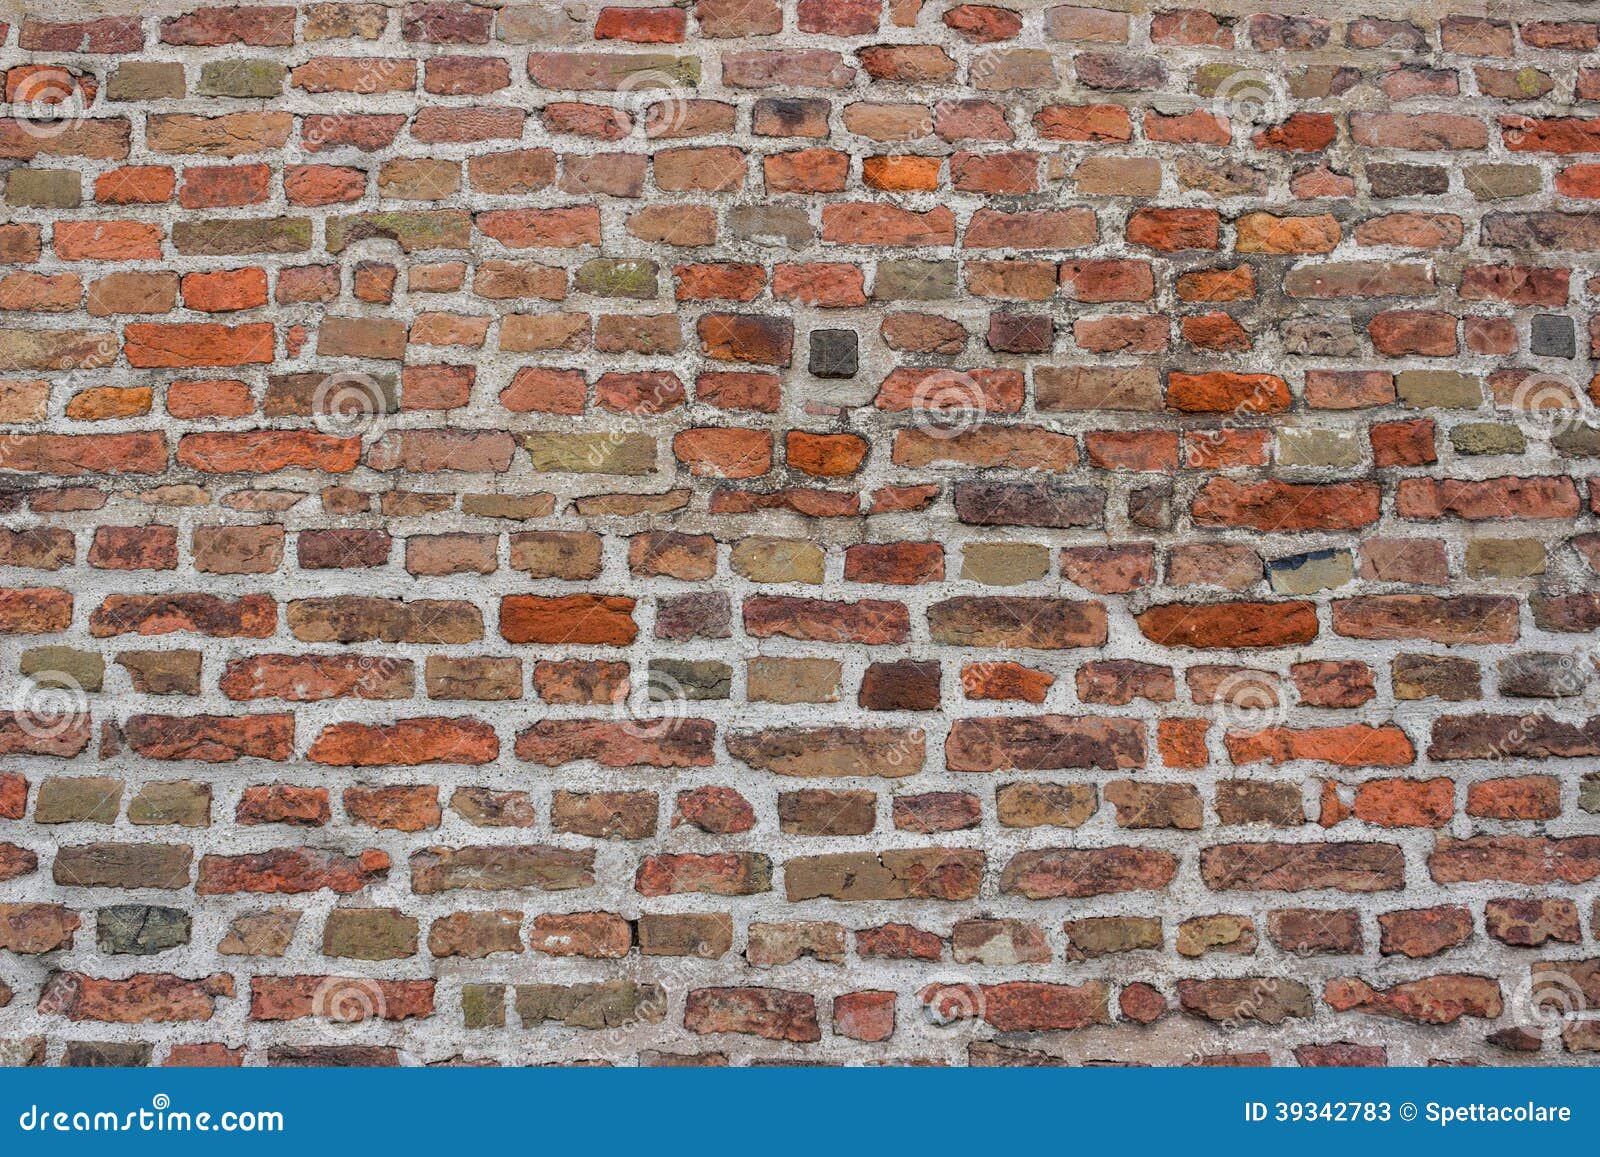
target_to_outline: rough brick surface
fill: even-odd
[[[1600,25],[1585,5],[1168,5],[846,0],[529,5],[428,0],[16,15],[0,26],[0,515],[0,1057],[23,1063],[1059,1063],[1586,1063],[1600,1050],[1600,525],[1600,317]]]

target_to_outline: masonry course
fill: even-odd
[[[1600,350],[1600,22],[1582,5],[954,4],[939,0],[685,0],[675,6],[442,2],[15,12],[0,24],[0,905],[0,1060],[25,1064],[1587,1064],[1600,1057],[1600,494],[1594,361]]]

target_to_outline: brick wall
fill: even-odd
[[[1600,1051],[1600,929],[1599,491],[1591,377],[1600,225],[1600,36],[1582,7],[1465,12],[1377,3],[1262,12],[861,0],[686,0],[675,7],[332,3],[121,15],[15,14],[4,23],[0,252],[0,1052],[20,1063],[762,1062],[1569,1063]]]

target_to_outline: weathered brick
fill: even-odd
[[[400,1064],[402,1045],[302,1040],[317,1021],[404,1020],[406,1062],[479,1063],[520,1027],[540,1060],[661,1065],[772,1062],[1059,1064],[1084,1050],[1011,1035],[1085,1030],[1130,1062],[1407,1064],[1600,1049],[1592,1027],[1569,1020],[1556,1047],[1519,1024],[1518,984],[1454,962],[1480,948],[1580,953],[1600,853],[1585,823],[1600,811],[1600,724],[1582,705],[1597,676],[1580,640],[1600,628],[1593,370],[1600,196],[1599,25],[1575,15],[1268,11],[858,0],[549,5],[453,0],[193,4],[149,16],[23,15],[5,81],[0,358],[0,559],[13,700],[0,715],[1,955],[73,954],[67,966],[0,982],[20,1059],[83,1064]],[[1446,966],[1398,975],[1327,965],[1369,950]],[[129,1026],[139,1039],[61,1039],[69,1018]],[[187,1024],[238,1016],[249,983],[250,1045]],[[509,980],[500,965],[527,951],[566,974]],[[1032,902],[1100,898],[1112,907],[1035,919]],[[1149,974],[1186,961],[1173,982],[1095,970],[1122,953]],[[1600,1001],[1590,960],[1550,967]],[[633,975],[634,947],[694,972]],[[329,893],[310,915],[248,899]],[[896,962],[869,982],[843,978],[855,957]],[[1445,1024],[1494,1047],[1441,1051]],[[1084,975],[1047,977],[1057,950]]]

